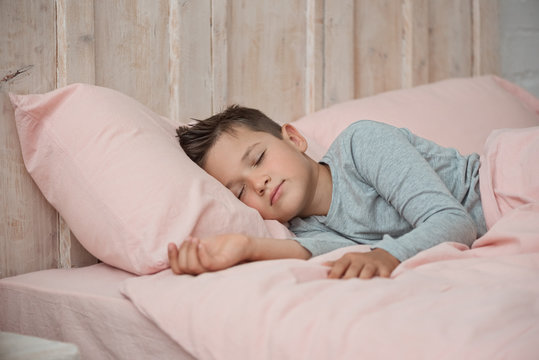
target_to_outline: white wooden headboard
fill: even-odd
[[[0,278],[47,268],[83,266],[97,261],[82,248],[65,223],[43,197],[23,167],[11,106],[6,92],[42,93],[73,82],[86,82],[117,89],[137,99],[158,113],[184,123],[191,118],[204,118],[233,102],[259,108],[279,122],[287,122],[332,104],[389,90],[409,87],[446,78],[499,73],[498,0],[127,0],[25,0],[7,1],[0,1],[0,182],[1,189],[0,221]]]

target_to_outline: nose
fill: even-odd
[[[253,184],[255,191],[258,195],[262,196],[265,192],[267,185],[271,180],[270,176],[268,175],[261,175],[254,179]]]

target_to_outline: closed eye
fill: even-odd
[[[254,166],[257,166],[263,161],[265,154],[266,151],[264,150],[259,156],[255,162]]]
[[[253,162],[253,167],[255,167],[261,164],[264,159],[266,151],[265,149],[256,159],[254,163]],[[242,196],[244,195],[245,189],[245,185],[242,185],[242,186],[239,193],[238,192],[237,198],[241,200]]]
[[[239,195],[238,193],[237,198],[241,200],[241,196],[242,197],[245,190],[245,185],[243,185],[240,190]]]

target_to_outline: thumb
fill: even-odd
[[[203,242],[199,241],[197,245],[198,255],[199,260],[202,266],[207,269],[212,269],[213,257],[209,252],[207,246]]]

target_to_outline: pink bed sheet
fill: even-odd
[[[188,353],[139,312],[132,304],[121,295],[119,289],[124,280],[135,276],[104,264],[98,264],[78,269],[58,269],[35,272],[0,280],[0,330],[74,343],[78,346],[83,359],[193,359]]]
[[[515,203],[515,208],[507,208],[487,234],[476,241],[471,249],[457,243],[445,243],[421,253],[401,264],[389,279],[353,280],[330,280],[326,278],[327,268],[321,265],[323,261],[337,258],[347,251],[367,251],[364,246],[345,248],[307,261],[295,260],[280,260],[245,264],[222,271],[198,276],[175,276],[169,270],[153,275],[125,280],[123,292],[146,315],[197,359],[356,359],[360,358],[459,359],[536,359],[539,352],[539,201],[539,172],[535,166],[529,197],[525,202]],[[494,171],[481,179],[499,185],[501,178],[518,180],[519,175],[502,171],[494,153],[490,166]],[[522,163],[517,168],[528,177],[531,168]],[[510,147],[503,151],[520,151],[519,147]],[[538,153],[532,154],[531,160],[538,160]],[[516,157],[506,156],[498,159],[512,159]]]

